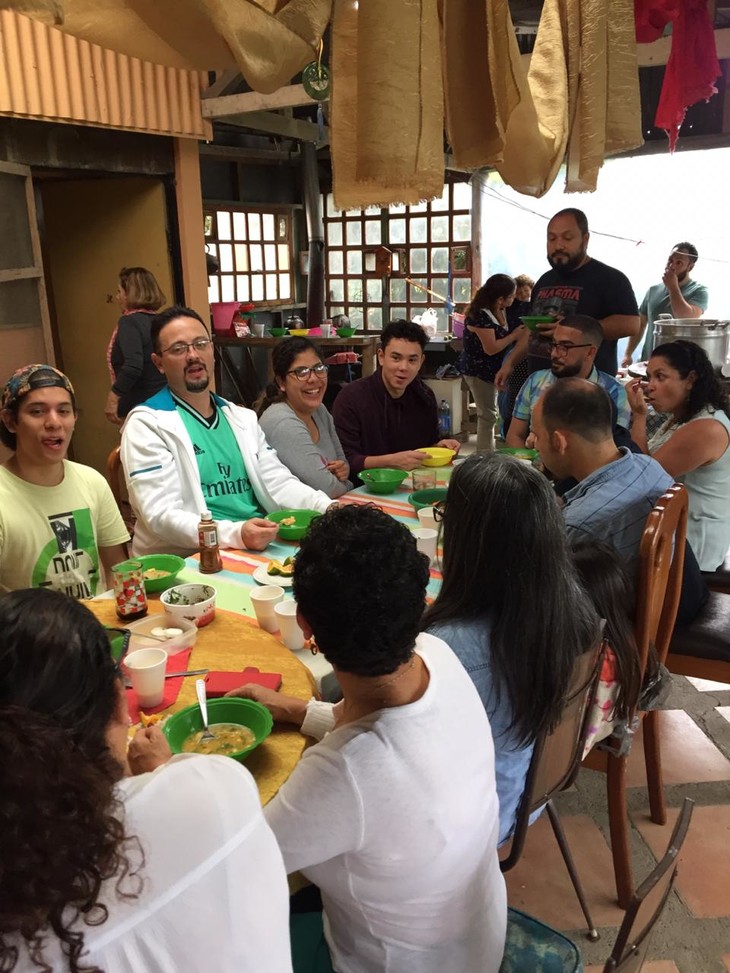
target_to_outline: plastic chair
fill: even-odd
[[[599,936],[589,912],[580,880],[557,811],[552,802],[553,796],[571,786],[578,772],[587,730],[585,716],[599,676],[604,644],[600,643],[579,658],[575,665],[570,689],[559,723],[550,731],[543,734],[536,740],[523,794],[517,812],[515,828],[508,856],[499,863],[503,873],[516,866],[523,852],[531,815],[545,805],[557,841],[568,871],[588,927],[588,938],[595,941]]]
[[[640,547],[635,633],[639,652],[642,678],[646,671],[650,648],[653,644],[658,662],[665,663],[674,626],[682,583],[687,517],[687,493],[683,486],[675,484],[657,502],[647,519]],[[584,766],[607,774],[607,795],[611,845],[618,902],[621,908],[627,909],[633,893],[626,791],[627,756],[616,756],[607,750],[594,748],[585,759]],[[654,710],[646,713],[634,711],[633,715],[642,721],[645,761],[651,820],[658,824],[666,824],[666,814],[661,767],[659,732],[660,711]]]
[[[675,881],[677,870],[677,859],[685,839],[692,817],[694,802],[686,798],[680,812],[665,855],[636,891],[627,910],[612,953],[604,968],[604,973],[638,973],[645,960],[654,927],[662,913]]]

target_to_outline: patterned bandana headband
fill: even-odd
[[[22,397],[31,391],[41,388],[52,387],[64,388],[68,391],[75,403],[74,389],[69,379],[61,372],[52,366],[45,364],[31,364],[17,370],[5,384],[0,397],[0,406],[2,410],[14,408]]]

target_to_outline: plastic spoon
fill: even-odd
[[[204,726],[204,731],[200,741],[214,739],[214,734],[211,733],[208,726],[207,703],[207,698],[205,682],[203,679],[196,679],[196,692],[199,705]]]

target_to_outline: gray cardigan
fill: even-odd
[[[284,401],[271,405],[261,416],[259,422],[270,445],[276,450],[278,457],[299,480],[315,489],[325,492],[333,499],[354,488],[350,481],[340,481],[324,466],[327,461],[345,459],[344,451],[337,435],[332,417],[323,404],[312,415],[319,430],[320,440],[315,444],[305,424]]]

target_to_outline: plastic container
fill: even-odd
[[[319,511],[309,510],[280,510],[267,515],[267,519],[279,523],[278,536],[285,540],[298,541],[306,534],[312,521],[320,515]],[[282,524],[281,520],[289,520],[293,518],[294,522],[289,524]]]
[[[447,491],[447,487],[439,487],[430,489],[420,490],[410,494],[408,500],[415,509],[418,510],[424,507],[431,507],[440,501],[446,499]]]
[[[228,334],[232,333],[232,324],[233,316],[240,306],[240,302],[219,302],[211,303],[210,307],[213,320],[213,328],[215,333],[222,334]]]
[[[368,492],[384,495],[393,493],[409,475],[406,471],[384,468],[364,469],[359,475],[359,479],[365,484]]]
[[[439,435],[443,438],[449,437],[451,433],[451,410],[448,402],[444,399],[442,399],[439,405],[438,414]]]
[[[251,700],[234,697],[207,700],[207,707],[209,725],[220,723],[234,723],[249,727],[254,734],[254,742],[247,748],[227,755],[234,759],[241,761],[267,738],[273,727],[273,720],[269,711],[261,704]],[[200,708],[196,703],[169,717],[162,728],[173,753],[181,753],[184,742],[192,734],[204,728]]]
[[[427,453],[429,458],[422,460],[422,465],[426,467],[439,467],[448,465],[456,454],[455,450],[450,449],[443,447],[428,447],[420,450]]]
[[[151,554],[141,556],[137,559],[142,563],[145,589],[148,594],[162,591],[174,584],[176,577],[185,565],[184,559],[175,555]],[[168,573],[161,577],[146,577],[148,571],[164,571]]]

